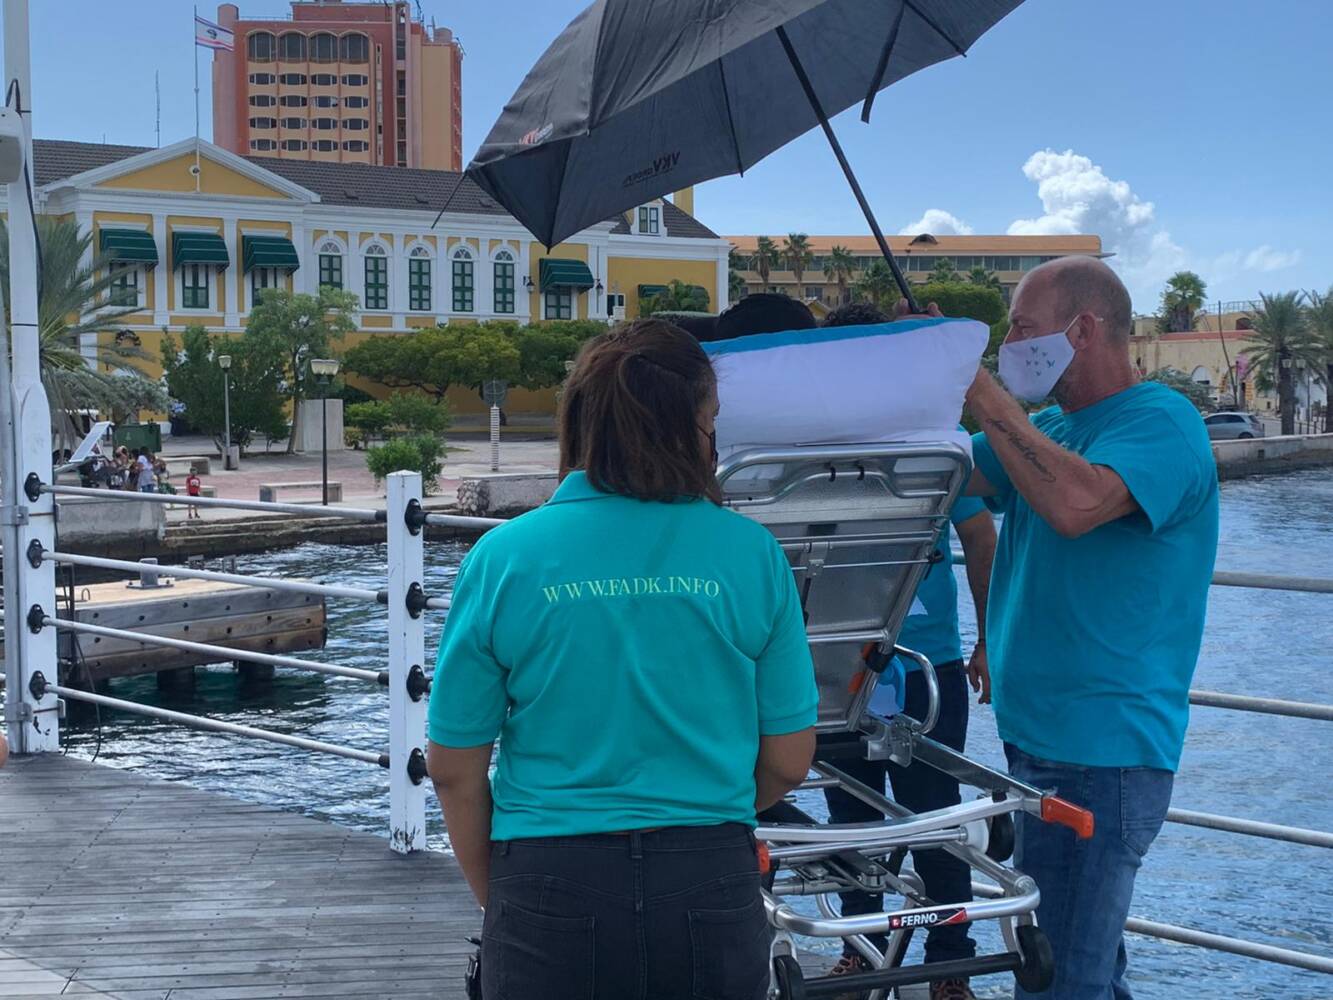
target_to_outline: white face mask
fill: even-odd
[[[1013,395],[1028,402],[1039,402],[1047,398],[1060,378],[1068,368],[1076,353],[1067,335],[1073,321],[1064,330],[1047,335],[1001,345],[998,354],[998,366],[1000,377]]]

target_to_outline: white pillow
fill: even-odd
[[[826,328],[756,335],[703,344],[716,369],[721,407],[717,423],[717,446],[720,460],[744,450],[760,447],[891,442],[956,442],[970,453],[970,438],[958,428],[965,393],[975,376],[990,334],[987,325],[971,319],[919,317],[883,324]]]

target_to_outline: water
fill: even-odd
[[[1139,879],[1134,911],[1139,916],[1323,954],[1333,952],[1333,889],[1322,850],[1168,825],[1150,853]],[[384,835],[388,808],[386,775],[378,768],[292,749],[211,735],[128,715],[106,715],[100,729],[99,760]],[[1197,708],[1193,715],[1173,803],[1179,807],[1325,829],[1332,827],[1326,788],[1333,750],[1328,723]],[[1333,602],[1326,596],[1213,587],[1196,687],[1325,703],[1333,701]],[[150,678],[116,682],[114,695],[368,749],[386,745],[387,699],[382,689],[359,681],[281,671],[273,682],[244,691],[230,668],[201,670],[194,696],[163,696]],[[1333,474],[1312,472],[1223,484],[1220,569],[1333,576]],[[1331,997],[1333,984],[1324,976],[1144,938],[1130,939],[1134,995],[1150,1000],[1202,993],[1260,1000]],[[380,587],[385,563],[384,547],[307,546],[238,560],[240,572],[301,577],[353,586]],[[333,600],[328,607],[329,644],[324,660],[377,669],[384,665],[385,610]],[[974,705],[969,740],[969,755],[1001,767],[1003,761],[989,708]],[[448,591],[464,547],[441,543],[428,548],[427,590]],[[71,753],[87,758],[99,747],[98,727],[80,724],[66,733]],[[431,805],[429,841],[436,849],[448,846],[437,809]],[[984,996],[1005,996],[1003,976],[978,982]],[[975,929],[982,948],[1000,948],[992,925]],[[974,636],[974,620],[967,600],[962,603],[965,638]],[[428,650],[435,650],[440,624],[437,618],[428,629]]]

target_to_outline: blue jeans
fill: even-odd
[[[1088,767],[1049,761],[1031,756],[1011,744],[1004,745],[1010,772],[1020,780],[1092,811],[1096,823],[1093,838],[1079,841],[1071,830],[1022,813],[1016,815],[1017,837],[1014,866],[1035,880],[1041,892],[1037,921],[1052,942],[1057,971],[1050,991],[1037,995],[1015,988],[1016,1000],[1036,995],[1045,1000],[1132,1000],[1125,976],[1127,961],[1123,930],[1129,912],[1137,870],[1164,821],[1170,803],[1174,774],[1155,768]]]

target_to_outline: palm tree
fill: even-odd
[[[883,259],[876,259],[866,269],[854,286],[854,290],[858,296],[868,299],[879,309],[886,311],[896,302],[898,288],[892,273]]]
[[[970,270],[967,276],[968,283],[990,288],[1003,294],[1003,284],[993,272],[987,271],[982,265],[974,265]]]
[[[797,286],[797,298],[803,298],[803,287],[802,283],[804,271],[813,263],[814,256],[808,244],[808,235],[801,233],[792,233],[784,240],[782,251],[783,258],[792,272]]]
[[[1196,272],[1180,271],[1170,277],[1163,292],[1157,323],[1158,333],[1187,332],[1195,329],[1200,311],[1205,300],[1206,285]]]
[[[688,284],[677,279],[671,279],[666,289],[651,298],[641,306],[641,315],[647,316],[662,312],[706,312],[709,305],[709,297],[707,291],[700,286]]]
[[[1333,433],[1333,382],[1333,286],[1326,293],[1311,291],[1306,293],[1308,304],[1307,314],[1311,333],[1317,340],[1323,354],[1324,375],[1322,379],[1326,392],[1324,412],[1324,433]]]
[[[825,274],[837,283],[839,296],[838,301],[840,305],[847,301],[848,288],[851,278],[856,266],[856,259],[847,247],[840,245],[833,245],[830,250],[825,266]]]
[[[962,280],[955,268],[952,259],[946,257],[937,259],[926,279],[927,283],[958,283]]]
[[[1253,327],[1247,340],[1254,346],[1247,350],[1250,367],[1263,376],[1263,381],[1277,384],[1282,435],[1294,434],[1295,422],[1293,368],[1298,360],[1310,366],[1322,365],[1323,358],[1320,346],[1312,334],[1299,291],[1272,294],[1260,293],[1261,305],[1253,313]]]
[[[114,278],[97,260],[87,264],[93,236],[71,220],[41,215],[37,220],[37,237],[40,248],[39,325],[40,373],[53,414],[53,424],[62,438],[77,438],[70,414],[80,409],[97,409],[117,420],[142,410],[166,411],[170,400],[158,381],[149,378],[135,362],[149,358],[135,343],[106,347],[98,346],[87,359],[81,350],[81,336],[115,329],[126,316],[142,311],[138,306],[112,306],[107,304]],[[0,221],[0,289],[7,307],[11,300],[9,284],[9,240],[5,224]]]
[[[768,236],[759,236],[756,242],[756,250],[751,261],[753,270],[759,275],[762,286],[761,291],[767,292],[769,287],[769,279],[772,268],[779,263],[779,252],[776,246]]]

